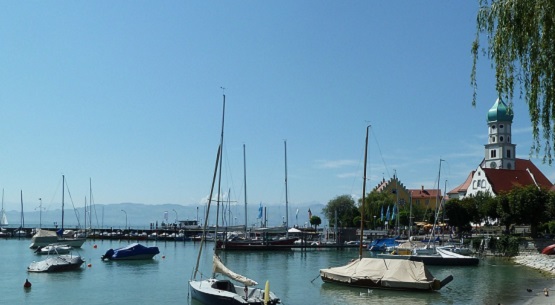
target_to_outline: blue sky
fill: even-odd
[[[365,128],[372,124],[369,159],[369,188],[384,177],[388,179],[396,172],[407,188],[437,187],[439,160],[443,159],[440,185],[451,189],[459,185],[483,158],[487,132],[486,113],[496,100],[493,71],[485,57],[480,58],[478,73],[478,106],[471,107],[470,75],[472,60],[470,49],[475,32],[476,1],[56,1],[1,2],[0,7],[0,185],[4,190],[7,209],[18,209],[22,190],[26,210],[34,210],[42,197],[43,206],[56,208],[61,199],[61,175],[65,174],[74,204],[83,206],[91,179],[95,204],[129,203],[198,205],[208,196],[221,126],[222,90],[225,86],[226,102],[223,189],[230,192],[231,200],[243,203],[243,143],[246,147],[248,204],[283,205],[285,201],[284,140],[287,140],[288,197],[291,209],[308,203],[325,203],[341,194],[361,195]],[[517,100],[513,128],[513,142],[517,144],[517,157],[528,159],[532,136],[526,104]],[[531,158],[553,182],[555,173],[539,159]]]

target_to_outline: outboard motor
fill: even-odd
[[[110,249],[100,258],[104,260],[107,259],[111,259],[115,252],[113,249]]]

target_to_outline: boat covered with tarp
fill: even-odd
[[[31,243],[29,247],[35,249],[40,247],[44,247],[54,243],[61,243],[65,244],[74,248],[79,248],[83,245],[87,238],[64,237],[67,236],[66,232],[57,232],[49,230],[42,229],[38,229],[31,239]],[[72,235],[74,231],[68,230],[68,234]]]
[[[65,255],[58,255],[49,257],[44,260],[33,262],[27,268],[28,272],[59,272],[75,270],[79,269],[84,262],[83,258],[78,255],[74,255],[69,254]]]
[[[371,251],[377,251],[384,252],[396,247],[400,244],[399,239],[399,237],[395,237],[391,238],[378,238],[372,241],[368,246],[368,250]]]
[[[363,258],[356,259],[344,266],[329,268],[320,270],[320,275],[322,280],[327,283],[331,283],[342,284],[353,287],[399,290],[430,291],[439,290],[454,278],[450,275],[441,281],[433,277],[422,262],[418,262],[407,260],[386,259],[374,258]]]
[[[152,259],[156,255],[160,253],[159,248],[155,246],[149,247],[136,243],[134,243],[124,247],[116,249],[109,249],[101,258],[104,260],[139,260]]]

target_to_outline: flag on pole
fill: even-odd
[[[263,209],[261,204],[261,202],[258,210],[259,211],[258,218],[258,219],[262,219],[263,213]]]
[[[383,206],[382,204],[381,211],[381,216],[380,220],[383,221],[384,221],[384,215]]]
[[[393,206],[391,220],[393,221],[395,218],[396,210],[396,206]]]
[[[299,210],[297,207],[296,212],[296,220],[298,220],[298,216]]]
[[[390,215],[390,209],[389,205],[388,205],[385,218],[386,221],[389,221]]]
[[[312,215],[312,213],[310,209],[309,207],[308,212],[309,219],[311,219]]]

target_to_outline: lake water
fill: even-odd
[[[258,281],[261,288],[269,278],[272,291],[279,296],[285,305],[338,304],[411,304],[522,304],[531,297],[526,288],[537,290],[553,286],[553,280],[534,270],[513,264],[503,259],[486,258],[476,267],[451,267],[429,266],[431,273],[437,278],[442,279],[452,273],[454,280],[439,292],[427,293],[374,290],[369,294],[366,289],[358,289],[323,283],[318,276],[320,268],[343,265],[349,260],[358,256],[358,249],[339,250],[268,252],[221,252],[222,261],[233,270]],[[199,304],[190,299],[188,285],[196,260],[200,244],[191,242],[141,242],[146,245],[159,247],[161,253],[149,262],[104,262],[99,258],[108,249],[128,245],[128,241],[88,240],[78,252],[84,257],[88,266],[84,265],[80,271],[51,274],[27,273],[26,268],[33,261],[43,259],[28,248],[30,239],[1,239],[0,244],[0,296],[2,304],[76,304],[80,305],[99,304]],[[204,275],[211,276],[211,243],[204,250],[201,262]],[[31,290],[22,289],[26,278],[33,284]]]

